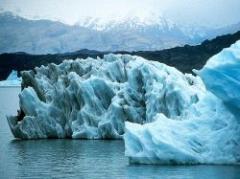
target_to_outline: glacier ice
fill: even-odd
[[[222,52],[214,56],[210,59],[202,70],[198,72],[196,72],[203,80],[208,90],[215,94],[216,96],[220,98],[237,117],[240,121],[240,113],[238,112],[240,109],[240,95],[239,91],[240,87],[240,41],[238,41],[238,42],[232,45],[231,48],[227,48],[222,51]]]
[[[202,70],[196,72],[197,76],[182,73],[172,67],[156,62],[146,60],[140,57],[127,55],[107,55],[102,58],[95,59],[91,58],[65,61],[59,65],[51,64],[28,71],[22,72],[22,91],[19,95],[20,101],[20,108],[18,116],[9,116],[8,121],[11,131],[16,138],[29,139],[45,138],[104,139],[119,139],[124,138],[126,148],[125,153],[131,163],[156,164],[240,164],[240,115],[238,114],[240,103],[238,91],[239,87],[239,61],[240,41],[210,59]]]
[[[92,59],[92,58],[64,61],[61,65],[50,64],[46,67],[42,66],[31,71],[22,72],[22,87],[24,88],[20,94],[20,115],[8,117],[10,127],[15,137],[27,139],[38,138],[77,138],[96,139],[111,138],[113,139],[122,138],[124,131],[124,121],[143,124],[148,122],[152,122],[156,114],[162,113],[169,117],[178,118],[179,115],[184,115],[186,109],[194,103],[198,101],[197,89],[202,87],[200,80],[190,75],[184,75],[176,69],[157,62],[149,61],[137,56],[121,55],[107,55],[102,59]]]
[[[184,114],[178,116],[178,118],[173,117],[169,117],[162,113],[156,114],[153,122],[143,125],[126,122],[126,131],[124,135],[125,145],[125,153],[129,158],[130,163],[151,164],[240,164],[240,117],[239,113],[240,101],[239,88],[240,90],[240,40],[235,44],[209,59],[209,60],[202,70],[196,72],[202,79],[206,87],[199,90],[197,94],[199,97],[198,103],[194,103],[186,109]]]
[[[125,140],[126,154],[129,158],[130,163],[151,164],[232,164],[240,163],[240,147],[239,143],[240,139],[240,129],[239,124],[231,113],[226,108],[221,101],[211,94],[208,94],[208,96],[197,104],[190,110],[188,115],[184,116],[182,120],[177,120],[169,118],[162,114],[158,114],[154,117],[157,119],[154,122],[143,125],[126,122],[126,132],[124,138]],[[196,113],[190,114],[191,110],[192,110]]]
[[[13,69],[9,75],[6,80],[0,81],[0,86],[20,86],[21,84],[21,77],[18,77],[17,75],[17,71],[14,70]]]

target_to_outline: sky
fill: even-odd
[[[224,26],[240,22],[240,0],[0,0],[0,12],[9,11],[26,18],[33,19],[42,19],[57,20],[67,24],[72,25],[81,22],[87,18],[97,18],[103,21],[119,20],[130,17],[136,17],[143,21],[153,20],[160,16],[162,16],[179,24],[183,24],[207,26]]]

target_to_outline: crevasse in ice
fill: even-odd
[[[196,72],[202,79],[207,88],[197,91],[199,98],[198,102],[192,104],[186,109],[184,114],[180,114],[178,118],[166,116],[163,112],[155,115],[153,122],[143,125],[126,122],[126,131],[124,137],[126,150],[125,153],[128,156],[131,163],[154,164],[240,164],[240,117],[239,113],[240,103],[240,97],[239,93],[240,85],[240,41],[219,53],[211,58],[207,63],[202,70]]]

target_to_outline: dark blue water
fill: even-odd
[[[240,167],[236,166],[209,166],[205,165],[195,166],[161,166],[139,165],[128,165],[128,159],[124,155],[124,145],[123,141],[112,141],[108,140],[104,141],[76,140],[28,140],[30,141],[15,140],[11,134],[6,121],[5,115],[15,113],[18,106],[18,100],[17,95],[20,89],[18,88],[0,88],[0,178],[32,178],[88,178],[86,179],[95,178],[114,178],[167,178],[186,179],[190,178],[211,179],[215,178],[220,179],[240,179]]]

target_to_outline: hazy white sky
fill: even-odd
[[[10,11],[27,18],[44,19],[58,20],[68,24],[74,24],[88,17],[99,18],[105,21],[116,19],[120,19],[128,17],[137,17],[143,20],[146,19],[150,19],[157,16],[162,15],[178,23],[185,23],[203,25],[220,25],[224,26],[230,24],[240,22],[240,0],[0,0],[0,11]]]

